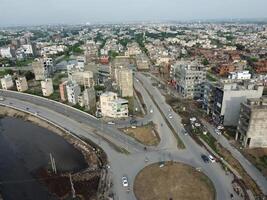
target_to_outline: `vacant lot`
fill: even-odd
[[[215,199],[215,191],[213,185],[209,179],[202,173],[197,171],[193,168],[184,164],[168,162],[164,167],[160,168],[158,163],[149,166],[143,169],[137,176],[134,183],[134,191],[136,196],[138,200],[171,200],[211,200]]]
[[[267,178],[267,148],[257,148],[253,149],[245,149],[244,152],[245,156],[261,171],[266,178]]]
[[[150,124],[140,127],[133,128],[129,128],[123,129],[123,131],[124,133],[134,138],[138,141],[144,144],[144,145],[153,146],[153,145],[155,146],[159,144],[160,140],[157,132],[153,123],[148,123]]]

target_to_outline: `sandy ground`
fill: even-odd
[[[184,164],[168,162],[164,167],[159,167],[158,163],[149,166],[143,169],[137,176],[134,183],[134,191],[136,196],[138,200],[171,200],[211,200],[215,199],[215,191],[213,186],[210,180],[202,173],[197,171],[193,168]]]

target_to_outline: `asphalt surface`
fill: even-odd
[[[201,158],[201,154],[209,155],[206,150],[195,142],[189,135],[181,134],[182,126],[180,117],[172,111],[171,107],[167,105],[164,98],[158,90],[152,86],[151,81],[140,73],[136,73],[136,77],[134,81],[135,86],[141,94],[147,107],[154,111],[147,114],[144,120],[152,120],[157,126],[159,135],[161,139],[160,144],[156,147],[149,147],[147,151],[144,150],[144,146],[117,130],[115,126],[110,126],[91,116],[76,110],[63,104],[58,103],[45,99],[21,93],[5,91],[0,92],[0,96],[5,96],[5,100],[0,102],[2,104],[20,109],[46,119],[63,127],[72,133],[78,136],[87,138],[101,147],[106,152],[111,168],[109,169],[113,182],[113,192],[116,194],[114,199],[129,200],[136,199],[133,192],[133,184],[135,176],[146,166],[153,163],[172,160],[188,164],[199,169],[209,177],[213,183],[216,190],[216,199],[221,200],[225,200],[230,198],[230,193],[234,193],[232,187],[231,183],[233,179],[233,175],[226,175],[219,163],[204,163]],[[172,132],[163,118],[166,118],[175,130],[186,146],[186,149],[178,149],[176,140]],[[121,179],[124,174],[128,177],[130,188],[130,193],[122,186]],[[117,151],[114,147],[114,145],[121,147],[130,152],[130,154],[124,154]],[[172,113],[173,118],[169,119],[169,113]],[[160,107],[159,111],[154,102]],[[150,94],[154,99],[154,101],[150,98]],[[146,158],[148,158],[148,162],[145,162]],[[165,117],[160,114],[164,113]]]

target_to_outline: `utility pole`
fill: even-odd
[[[69,174],[70,184],[71,184],[72,196],[74,200],[76,198],[75,191],[72,179],[71,174]]]

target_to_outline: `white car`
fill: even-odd
[[[208,157],[211,162],[211,163],[215,163],[216,162],[215,158],[211,155],[208,156]]]
[[[150,113],[153,113],[153,109],[152,110],[151,108]]]
[[[122,179],[122,183],[123,187],[128,187],[129,186],[127,177],[125,176],[123,176]]]
[[[115,123],[111,121],[112,122],[108,122],[108,125],[114,125]]]
[[[172,114],[169,114],[168,116],[171,120],[173,118]]]

